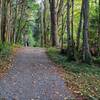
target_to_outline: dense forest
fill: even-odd
[[[63,53],[63,52],[67,54],[69,60],[77,60],[81,58],[81,60],[87,63],[91,63],[93,59],[92,60],[92,56],[97,57],[99,56],[100,48],[100,41],[99,37],[100,33],[100,5],[100,1],[98,0],[92,0],[88,1],[76,0],[77,1],[71,0],[63,0],[65,1],[57,0],[59,1],[53,0],[45,0],[39,3],[35,1],[31,0],[30,1],[26,0],[19,0],[21,1],[16,0],[12,1],[13,0],[1,0],[0,3],[1,4],[0,9],[1,13],[0,14],[1,23],[0,25],[1,27],[0,32],[1,42],[0,44],[2,45],[6,43],[11,44],[25,44],[24,42],[27,40],[29,42],[28,45],[33,46],[41,46],[46,47],[53,46],[61,48],[61,52]]]
[[[35,47],[39,47],[48,48],[49,50],[49,56],[55,56],[51,54],[53,52],[55,55],[57,50],[59,56],[56,55],[56,60],[60,57],[62,57],[61,61],[64,62],[74,62],[80,64],[88,64],[85,66],[90,66],[94,65],[96,66],[100,66],[100,0],[0,0],[0,59],[2,59],[4,56],[11,55],[11,53],[9,54],[10,50],[16,46],[23,46],[28,47],[26,46]],[[65,57],[68,59],[63,59],[63,57]],[[93,69],[92,67],[89,69]],[[95,72],[98,70],[94,70]],[[100,67],[99,70],[100,72]],[[100,88],[99,91],[100,92]]]

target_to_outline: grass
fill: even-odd
[[[59,65],[63,66],[63,67],[66,71],[66,81],[69,85],[69,89],[70,87],[74,92],[74,93],[78,95],[82,95],[87,97],[91,99],[89,100],[98,100],[100,97],[100,68],[97,66],[93,65],[89,65],[82,63],[72,62],[68,62],[67,59],[66,55],[61,55],[59,50],[55,48],[49,48],[47,52],[49,57],[56,63]]]

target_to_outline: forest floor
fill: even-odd
[[[92,63],[91,65],[86,64],[81,62],[72,61],[68,61],[67,58],[66,54],[64,54],[64,55],[60,53],[60,49],[52,48],[48,48],[47,53],[50,59],[56,63],[58,65],[60,65],[58,67],[65,69],[66,77],[66,83],[68,84],[67,86],[74,92],[76,97],[78,98],[82,98],[80,99],[77,100],[100,100],[100,66],[98,66]]]
[[[74,97],[73,93],[72,92],[67,86],[65,79],[65,73],[63,69],[56,66],[48,58],[45,52],[45,49],[37,48],[19,48],[17,51],[15,58],[13,62],[13,67],[11,67],[11,68],[5,76],[0,79],[0,100],[64,100],[73,99]]]

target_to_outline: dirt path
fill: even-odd
[[[15,61],[13,65],[13,67],[5,77],[0,80],[0,100],[2,100],[2,98],[7,98],[4,100],[62,100],[73,99],[73,95],[72,94],[66,86],[66,85],[63,78],[60,74],[62,72],[59,72],[58,68],[56,68],[48,58],[45,53],[45,50],[40,48],[23,48],[19,50],[16,56]]]

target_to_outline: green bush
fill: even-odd
[[[47,51],[48,56],[52,59],[50,60],[52,60],[59,65],[60,65],[65,69],[66,73],[66,79],[68,83],[69,81],[69,84],[74,83],[70,86],[75,88],[75,86],[77,87],[76,90],[78,89],[82,95],[88,98],[87,100],[98,100],[98,96],[100,99],[100,69],[99,67],[94,65],[90,65],[86,64],[73,61],[74,62],[70,62],[67,60],[67,56],[65,55],[60,54],[60,50],[59,50],[55,48],[49,48]],[[97,61],[100,61],[100,56],[98,59],[96,58]]]
[[[9,56],[11,53],[11,48],[9,44],[5,43],[4,44],[0,43],[0,59],[7,57],[9,57]]]
[[[93,74],[98,76],[99,75],[100,77],[100,68],[98,68],[98,67],[94,65],[90,65],[82,63],[78,63],[73,61],[71,62],[68,61],[66,55],[62,55],[60,54],[60,50],[59,50],[55,48],[49,48],[47,52],[49,57],[58,64],[62,65],[67,71],[70,71],[76,74],[82,73]],[[98,61],[99,63],[100,59],[99,57],[97,61]]]
[[[94,62],[95,64],[99,64],[100,66],[100,57],[96,58],[95,57]]]

